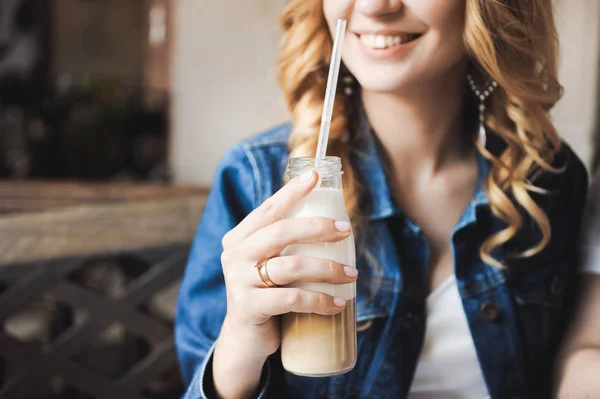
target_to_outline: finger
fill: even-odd
[[[273,257],[278,255],[288,246],[294,244],[306,244],[318,242],[337,242],[349,237],[351,230],[351,224],[345,221],[337,221],[327,218],[293,218],[279,221],[263,228],[246,239],[243,244],[239,249],[243,253],[246,258],[260,260]]]
[[[292,312],[299,313],[313,313],[323,315],[333,315],[342,311],[345,307],[346,301],[340,298],[334,298],[328,295],[322,293],[305,290],[298,288],[270,288],[268,289],[255,290],[253,299],[257,305],[260,313],[265,316],[274,316]]]
[[[227,234],[223,241],[225,248],[230,243],[236,243],[244,239],[259,230],[285,217],[297,203],[309,194],[315,186],[318,180],[316,171],[309,171],[303,175],[293,179],[287,184],[252,212],[233,229]]]
[[[266,268],[269,277],[274,284],[282,286],[298,281],[311,282],[321,282],[333,284],[347,284],[356,281],[358,273],[356,268],[329,260],[315,258],[295,256],[284,256],[270,259],[262,268]],[[259,273],[253,273],[253,277],[257,287],[264,287],[264,284],[260,278]]]

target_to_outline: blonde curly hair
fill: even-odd
[[[500,155],[496,156],[477,144],[478,149],[492,164],[486,184],[486,192],[494,215],[506,222],[507,227],[487,238],[479,249],[482,259],[492,265],[502,267],[491,255],[492,251],[514,238],[524,223],[523,215],[516,206],[523,208],[539,227],[543,238],[534,246],[517,255],[524,257],[531,256],[541,251],[549,242],[551,233],[548,217],[532,198],[531,193],[544,191],[533,185],[535,175],[543,171],[560,172],[552,163],[562,144],[547,112],[562,96],[562,88],[557,79],[558,40],[554,20],[551,0],[506,0],[502,2],[485,0],[466,0],[464,42],[475,67],[487,78],[495,80],[499,86],[485,115],[485,123],[507,146]],[[316,150],[328,68],[333,42],[323,13],[322,0],[292,0],[280,18],[284,33],[278,69],[279,81],[292,116],[293,128],[289,143],[291,156],[312,156]],[[349,214],[354,221],[359,211],[358,183],[350,161],[352,147],[345,138],[349,100],[340,92],[336,98],[331,127],[328,153],[340,157],[345,168],[344,193]]]

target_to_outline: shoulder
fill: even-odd
[[[588,173],[586,167],[580,158],[567,143],[563,141],[560,148],[551,164],[555,168],[562,171],[558,173],[554,172],[547,172],[543,173],[535,184],[539,187],[548,191],[566,195],[571,197],[576,196],[580,198],[572,198],[578,202],[584,200],[586,195],[589,181]]]
[[[282,157],[287,157],[288,153],[287,143],[291,132],[291,124],[285,123],[258,134],[246,139],[239,141],[235,144],[222,156],[219,166],[220,169],[225,168],[234,164],[245,164],[251,169],[257,162],[256,157],[265,158],[273,158],[278,159]]]
[[[287,143],[291,132],[291,123],[284,123],[246,139],[239,141],[229,149],[221,159],[221,165],[225,166],[228,164],[243,161],[253,163],[255,157],[273,157],[277,158],[288,155]]]
[[[588,174],[585,165],[577,155],[567,143],[563,143],[550,165],[556,170],[550,171],[539,168],[530,175],[528,183],[532,186],[528,191],[530,196],[538,207],[538,211],[543,212],[547,218],[547,222],[551,230],[550,243],[536,257],[541,259],[545,262],[565,256],[570,257],[574,255],[573,246],[580,229],[588,187]],[[514,191],[512,197],[525,219],[517,236],[511,243],[510,251],[519,252],[532,248],[542,239],[542,234],[537,223],[533,219],[532,213],[525,210],[516,199]],[[536,263],[531,256],[523,261]]]
[[[217,171],[217,178],[227,177],[237,186],[243,186],[245,190],[253,192],[254,206],[258,205],[281,187],[289,153],[287,144],[291,131],[291,123],[284,123],[261,133],[240,141],[230,148],[221,159]]]
[[[560,147],[551,163],[552,167],[558,171],[543,171],[540,169],[534,171],[530,178],[535,186],[546,191],[554,192],[561,191],[561,189],[571,187],[584,187],[587,192],[588,180],[588,175],[587,170],[583,162],[570,146],[570,145],[563,140]],[[490,134],[488,137],[488,150],[498,158],[506,148],[506,144],[497,134]]]
[[[585,218],[585,224],[587,232],[590,233],[593,229],[593,234],[589,234],[588,238],[592,240],[594,246],[600,248],[600,169],[595,175],[590,186],[586,205]]]
[[[533,184],[544,193],[532,193],[532,196],[550,218],[551,224],[562,219],[564,224],[562,228],[568,230],[572,233],[578,229],[587,196],[589,180],[586,167],[580,158],[567,143],[563,142],[552,163],[556,171],[545,171],[537,173],[532,180]]]
[[[545,194],[537,195],[538,203],[547,215],[552,229],[551,242],[550,246],[556,250],[565,246],[569,257],[574,257],[577,238],[581,230],[584,209],[588,191],[589,178],[587,170],[583,162],[568,144],[563,142],[560,150],[552,163],[555,168],[560,169],[560,172],[544,172],[539,179],[534,181],[535,186],[545,190]]]
[[[565,172],[568,176],[577,179],[578,183],[583,183],[587,188],[589,180],[587,169],[583,162],[580,158],[567,143],[563,141],[562,143],[561,150],[558,152],[555,163],[558,161],[558,167],[561,163],[565,168]]]
[[[590,188],[589,196],[589,200],[590,206],[592,202],[593,202],[597,204],[600,199],[600,172],[596,173],[592,181]]]
[[[287,144],[292,128],[291,123],[287,122],[274,127],[245,140],[240,143],[245,148],[253,150],[260,149],[279,148],[283,147],[287,149]]]

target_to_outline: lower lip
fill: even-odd
[[[382,59],[386,58],[390,58],[405,52],[413,47],[416,43],[421,37],[421,36],[411,41],[402,44],[396,45],[382,49],[375,49],[367,46],[362,43],[359,36],[354,35],[363,51],[370,56],[374,58],[378,58]]]

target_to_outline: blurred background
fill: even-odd
[[[208,186],[220,155],[237,140],[256,133],[287,119],[275,78],[275,66],[279,37],[277,18],[286,0],[225,0],[218,2],[181,0],[2,0],[0,31],[0,125],[2,136],[0,143],[0,176],[9,179],[68,179],[184,182]],[[596,124],[599,25],[600,3],[594,0],[557,1],[557,21],[562,43],[560,78],[566,89],[564,99],[552,113],[559,130],[590,167],[593,161]]]
[[[175,398],[182,393],[171,336],[177,286],[218,159],[235,142],[286,120],[287,114],[274,76],[279,38],[278,16],[287,0],[0,0],[0,397],[13,398]],[[556,0],[556,18],[562,45],[560,78],[565,88],[564,99],[551,113],[559,130],[591,170],[598,163],[600,130],[599,103],[600,2],[596,0]]]

